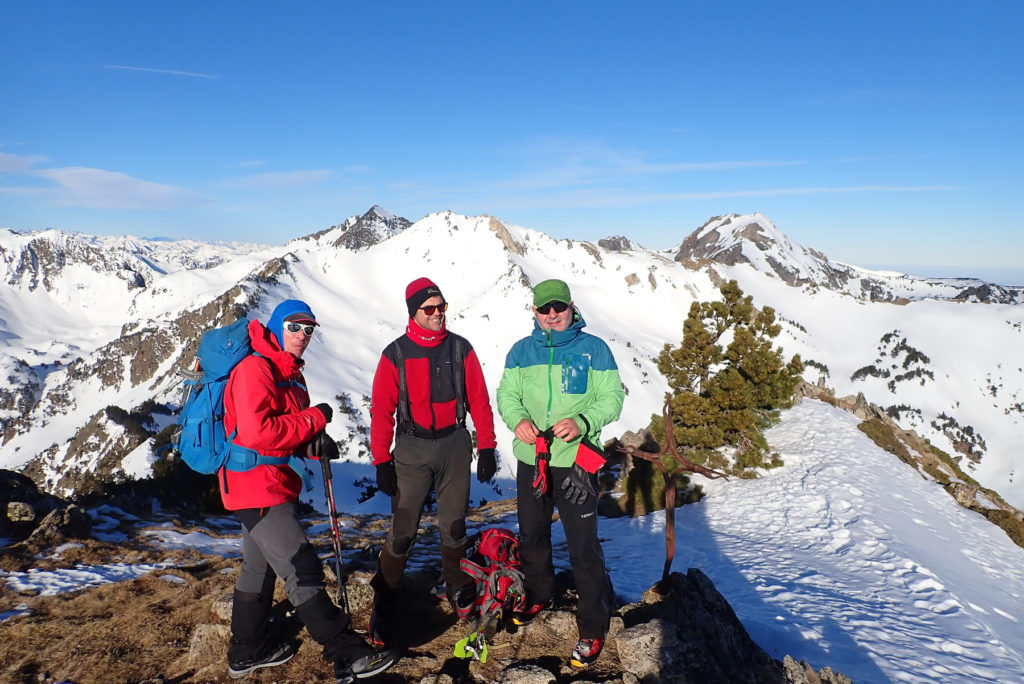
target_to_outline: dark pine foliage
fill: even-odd
[[[667,344],[659,356],[658,365],[670,384],[674,439],[694,462],[705,463],[722,446],[735,447],[737,467],[777,465],[763,459],[769,449],[762,430],[777,420],[778,409],[791,407],[793,393],[801,378],[803,364],[798,355],[786,362],[780,349],[773,348],[773,341],[781,331],[771,307],[755,310],[750,295],[745,297],[734,279],[721,287],[722,301],[694,302],[684,323],[682,343],[675,348]],[[651,428],[658,441],[664,438],[664,419],[654,415]]]

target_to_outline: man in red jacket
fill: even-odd
[[[447,304],[436,284],[424,277],[410,283],[405,292],[409,318],[406,333],[389,344],[383,351],[373,382],[371,409],[371,448],[379,490],[391,497],[392,524],[379,557],[379,569],[371,583],[376,593],[369,635],[373,643],[381,645],[393,640],[395,596],[409,555],[414,544],[423,508],[432,489],[436,494],[443,577],[449,602],[460,618],[468,618],[476,598],[474,581],[460,569],[460,559],[465,555],[466,539],[465,517],[468,506],[473,440],[465,425],[467,408],[477,433],[477,478],[481,483],[490,480],[496,472],[495,437],[492,411],[480,363],[470,343],[444,327]]]
[[[309,306],[298,300],[286,300],[275,308],[265,328],[257,319],[248,325],[253,354],[242,360],[231,373],[224,396],[226,435],[234,434],[233,445],[265,456],[292,457],[289,463],[256,465],[243,473],[222,468],[218,474],[223,503],[242,523],[243,560],[233,595],[230,645],[228,655],[230,678],[240,678],[260,668],[282,664],[296,654],[296,644],[271,633],[269,618],[277,576],[282,578],[291,604],[313,638],[323,647],[324,658],[333,664],[338,684],[373,676],[391,666],[398,658],[393,651],[375,651],[349,628],[349,617],[337,608],[326,593],[320,561],[299,520],[297,504],[303,481],[309,477],[301,460],[315,440],[323,458],[338,458],[337,444],[323,431],[333,414],[325,402],[311,407],[302,372],[304,353],[318,324]]]

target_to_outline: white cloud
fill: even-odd
[[[23,156],[0,152],[0,173],[24,174],[30,172],[31,168],[38,163],[46,161],[45,157],[39,155],[27,156]]]
[[[209,199],[185,189],[138,179],[123,173],[84,167],[67,167],[33,171],[32,175],[50,180],[58,184],[59,188],[26,190],[24,194],[35,194],[51,200],[54,204],[90,208],[146,210],[159,210],[183,208],[208,203]]]

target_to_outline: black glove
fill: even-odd
[[[324,403],[320,403],[313,407],[321,412],[325,419],[325,423],[330,423],[332,419],[333,414],[333,410],[328,404]]]
[[[581,505],[586,502],[589,496],[597,494],[593,479],[596,480],[596,476],[589,473],[578,465],[574,463],[568,475],[563,482],[561,487],[567,500],[576,505]]]
[[[398,489],[397,476],[394,461],[390,460],[376,466],[377,474],[377,486],[380,491],[389,496],[396,496]]]
[[[310,443],[310,451],[313,456],[319,459],[334,460],[338,459],[340,455],[336,442],[324,431],[321,431]]]
[[[482,483],[491,480],[495,475],[497,468],[495,449],[492,448],[478,449],[477,472],[477,480]]]

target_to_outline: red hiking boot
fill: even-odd
[[[581,638],[577,643],[572,653],[570,661],[573,666],[582,667],[591,664],[597,660],[603,647],[605,640],[604,636],[596,638],[586,639]]]
[[[515,611],[512,615],[512,620],[515,625],[522,626],[529,623],[543,610],[548,607],[548,602],[544,602],[531,605],[521,611]]]

